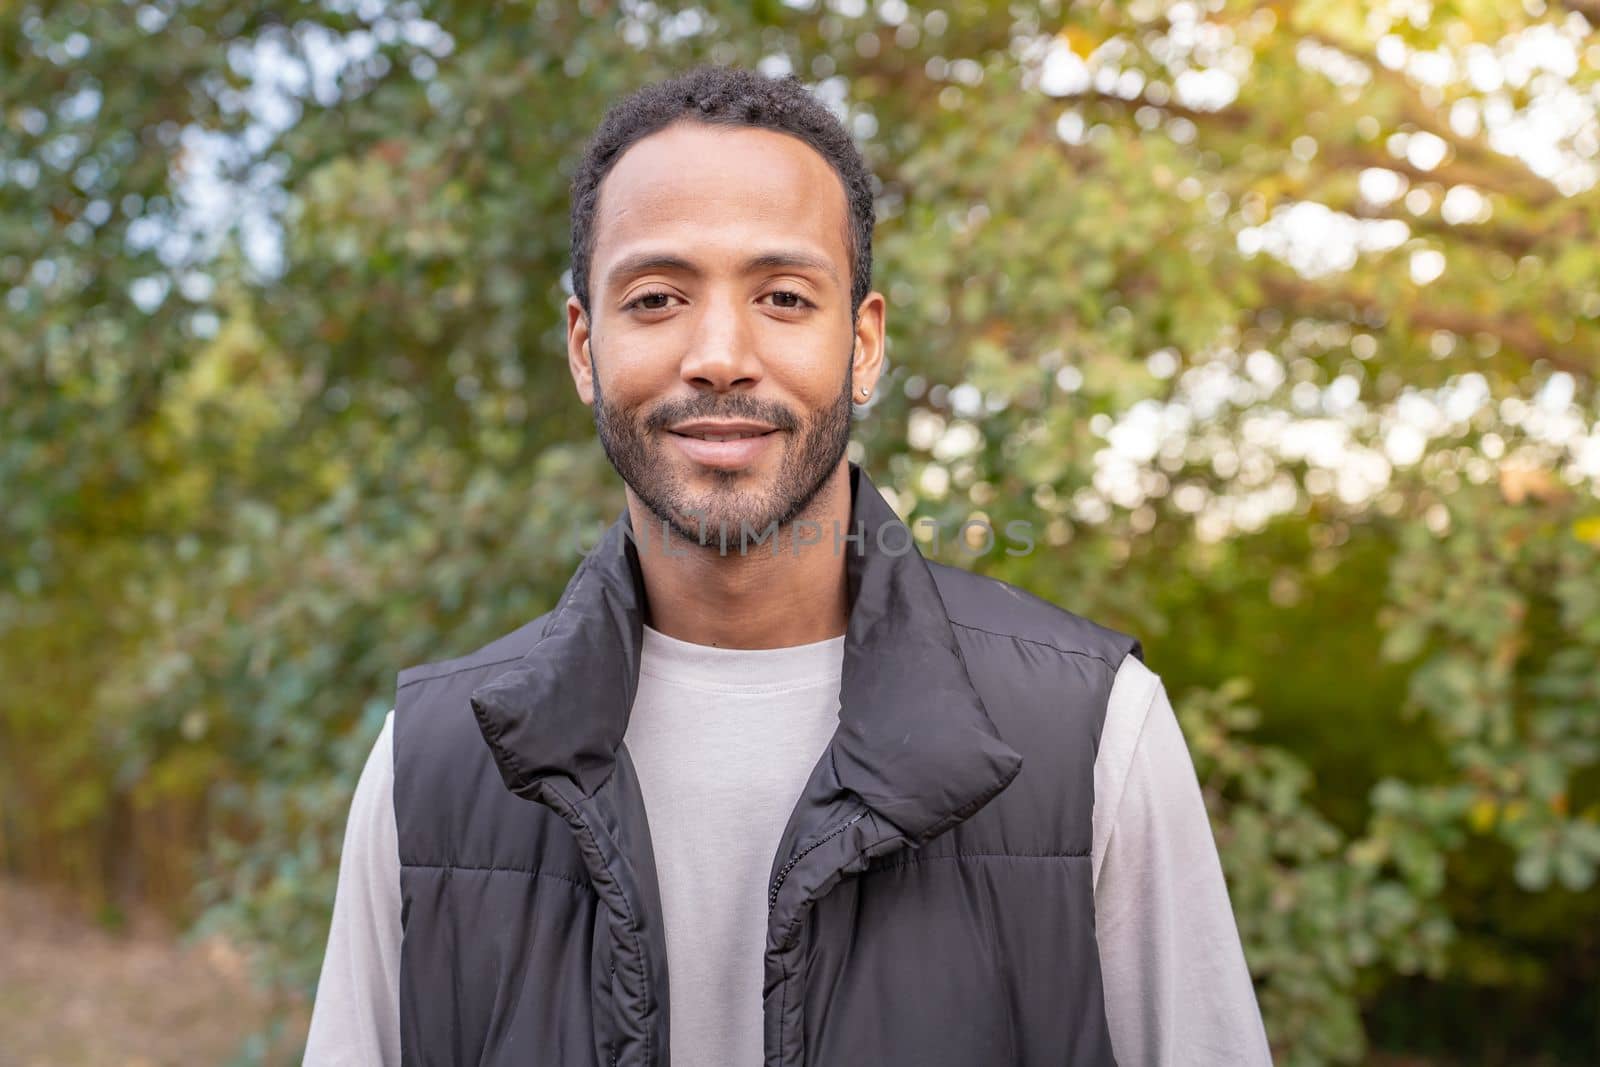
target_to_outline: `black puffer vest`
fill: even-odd
[[[1090,859],[1094,761],[1112,678],[1124,655],[1142,656],[1140,643],[996,580],[926,561],[867,475],[851,463],[852,530],[865,536],[844,545],[850,598],[837,730],[798,799],[772,861],[764,985],[765,1067],[972,1067],[1112,1064],[1096,945]],[[581,563],[554,610],[466,656],[401,671],[395,717],[395,787],[404,932],[399,986],[405,1064],[669,1067],[667,959],[648,820],[624,736],[635,692],[642,635],[643,582],[626,509]]]

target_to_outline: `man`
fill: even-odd
[[[796,81],[705,67],[635,93],[606,116],[573,183],[573,294],[567,316],[569,369],[626,492],[626,506],[550,612],[466,656],[408,668],[355,794],[306,1060],[314,1064],[747,1065],[1262,1064],[1270,1057],[1194,771],[1160,679],[1143,664],[1140,643],[991,578],[927,562],[865,473],[845,457],[854,402],[868,399],[884,365],[885,299],[871,288],[872,180],[845,131]]]

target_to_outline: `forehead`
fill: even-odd
[[[642,139],[627,149],[602,182],[594,223],[595,241],[592,255],[596,279],[602,279],[606,263],[640,249],[670,250],[690,258],[740,255],[773,246],[816,252],[835,261],[841,278],[848,278],[847,211],[843,186],[835,171],[818,152],[796,137],[766,129],[713,127],[691,122],[677,124]]]

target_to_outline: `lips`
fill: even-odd
[[[703,467],[724,470],[737,470],[751,466],[771,447],[771,440],[779,434],[775,428],[750,424],[701,424],[687,423],[668,431],[668,436],[686,458]]]
[[[698,440],[713,442],[740,440],[762,436],[774,431],[755,432],[734,434],[687,433],[679,433],[679,436],[689,437]]]
[[[699,438],[728,439],[760,435],[771,432],[776,428],[772,425],[751,420],[729,419],[689,419],[668,427],[668,431],[683,436]]]

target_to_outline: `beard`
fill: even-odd
[[[690,543],[717,546],[746,543],[740,536],[747,529],[752,540],[775,524],[780,531],[805,511],[839,465],[850,439],[853,368],[847,351],[844,389],[826,406],[797,417],[789,408],[740,393],[720,397],[703,393],[687,399],[664,401],[641,413],[640,406],[618,407],[605,401],[597,373],[593,375],[595,428],[608,459],[625,483],[653,515],[675,534]],[[768,485],[750,485],[755,478],[749,471],[708,469],[709,489],[697,492],[682,474],[682,464],[663,439],[668,427],[695,418],[746,419],[769,424],[782,433],[780,466]],[[590,348],[592,365],[599,360],[591,337]]]

